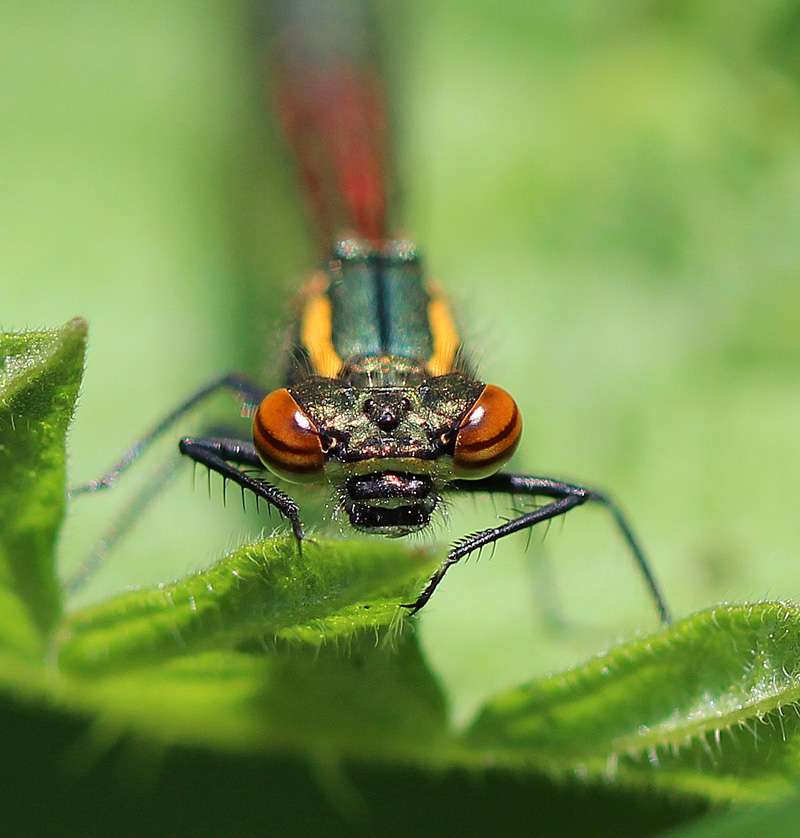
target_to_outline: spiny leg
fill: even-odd
[[[175,452],[172,456],[165,458],[156,472],[150,475],[145,484],[139,488],[131,501],[125,504],[122,510],[105,529],[81,563],[67,574],[64,583],[65,595],[69,598],[75,596],[95,574],[105,562],[116,546],[132,528],[144,512],[173,479],[181,463],[181,458]]]
[[[271,504],[289,520],[296,539],[299,545],[304,537],[303,527],[299,517],[299,507],[290,497],[266,480],[254,477],[241,470],[242,466],[263,469],[263,465],[252,443],[235,439],[207,438],[183,438],[179,444],[179,449],[182,454],[216,472]]]
[[[216,438],[193,439],[185,438],[179,444],[180,452],[197,462],[222,475],[224,480],[232,480],[244,490],[249,490],[267,501],[290,520],[295,538],[299,546],[304,536],[298,507],[289,497],[266,481],[248,475],[225,460],[231,460],[241,466],[263,468],[252,444],[241,440]],[[137,493],[133,499],[105,531],[84,561],[70,573],[65,584],[67,596],[74,596],[94,574],[104,562],[116,544],[127,532],[157,495],[169,483],[176,472],[178,463],[171,457],[163,462],[161,467]]]
[[[631,551],[648,588],[662,622],[669,623],[670,617],[663,595],[641,547],[630,526],[617,505],[605,494],[588,488],[551,479],[520,475],[500,473],[490,477],[473,481],[463,480],[455,481],[449,489],[466,493],[488,492],[515,495],[553,497],[552,502],[508,521],[499,526],[474,533],[459,540],[450,551],[447,558],[436,572],[415,602],[408,606],[412,614],[420,610],[428,601],[450,567],[472,552],[515,532],[530,528],[541,522],[560,516],[574,508],[588,502],[600,503],[610,512]]]
[[[548,504],[521,517],[513,519],[498,527],[486,529],[460,539],[450,550],[446,559],[433,575],[424,589],[415,602],[407,605],[411,614],[417,613],[429,600],[444,577],[448,569],[470,553],[509,534],[561,515],[584,502],[573,495]],[[512,526],[521,522],[520,526]],[[534,520],[527,520],[534,516]]]
[[[123,473],[178,421],[215,394],[222,390],[232,391],[240,400],[243,411],[255,408],[266,395],[261,387],[238,373],[229,372],[215,379],[194,393],[161,420],[143,437],[127,449],[118,462],[100,477],[85,484],[73,488],[67,493],[70,499],[89,493],[112,487],[119,476]],[[173,478],[177,470],[176,460],[171,457],[164,460],[155,474],[151,476],[122,511],[107,528],[80,565],[71,572],[66,581],[66,591],[69,596],[76,594],[103,564],[115,545],[135,523],[139,517]]]
[[[119,476],[173,426],[182,418],[199,405],[218,392],[224,390],[231,391],[238,396],[244,407],[257,406],[266,394],[261,387],[238,373],[227,373],[198,390],[166,416],[143,437],[127,449],[118,462],[100,477],[70,489],[68,495],[71,499],[81,495],[112,487]]]

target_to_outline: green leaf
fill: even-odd
[[[320,539],[304,541],[301,554],[293,537],[273,538],[237,549],[209,569],[155,589],[129,592],[69,617],[59,634],[59,664],[69,671],[87,674],[133,667],[204,650],[232,646],[248,640],[283,638],[317,645],[350,635],[360,630],[385,626],[402,617],[401,603],[413,601],[426,577],[437,567],[442,557],[431,551],[407,548],[394,541]]]
[[[282,750],[315,755],[319,759],[336,760],[348,755],[385,761],[391,757],[416,764],[423,754],[437,754],[437,744],[449,739],[445,701],[419,650],[413,630],[407,625],[405,630],[360,631],[342,643],[331,642],[319,647],[282,641],[273,644],[269,654],[255,645],[252,651],[213,651],[174,659],[142,669],[119,672],[80,682],[64,682],[68,700],[90,712],[102,713],[105,735],[109,742],[131,728],[165,743],[184,743],[254,753]]]
[[[800,608],[791,604],[767,603],[754,605],[721,607],[700,613],[654,635],[623,645],[573,670],[504,693],[485,706],[469,732],[468,741],[509,765],[535,764],[554,775],[577,775],[696,792],[720,799],[772,797],[800,775],[797,704],[800,699]]]
[[[37,638],[48,633],[60,615],[61,598],[54,570],[54,549],[65,506],[65,439],[82,375],[86,333],[86,322],[75,318],[61,329],[2,335],[0,341],[0,646],[31,654],[42,645]]]

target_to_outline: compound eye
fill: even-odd
[[[323,472],[325,460],[319,431],[288,390],[284,388],[272,392],[261,402],[254,416],[253,429],[253,441],[259,456],[266,467],[281,478],[291,482],[307,482],[318,480]]]
[[[515,451],[521,435],[522,421],[520,412],[511,396],[505,391],[493,385],[486,386],[459,426],[454,447],[453,460],[454,472],[457,477],[468,479],[478,479],[489,476],[499,470]]]

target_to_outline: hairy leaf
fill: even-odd
[[[690,617],[655,635],[620,646],[578,668],[502,694],[484,708],[469,732],[469,741],[514,764],[534,763],[555,774],[603,778],[609,781],[641,783],[697,792],[720,798],[759,797],[783,789],[800,773],[797,702],[800,698],[800,608],[790,604],[764,603],[753,605],[719,607]]]
[[[301,553],[292,537],[274,538],[239,548],[207,570],[155,589],[129,592],[72,615],[59,634],[61,667],[83,673],[108,671],[162,661],[170,657],[257,640],[268,643],[277,638],[319,645],[361,630],[379,628],[403,617],[402,603],[413,601],[423,581],[438,565],[440,557],[429,551],[405,547],[393,541],[320,539],[304,541]]]
[[[31,651],[36,645],[36,636],[49,632],[60,614],[61,599],[54,571],[54,548],[65,505],[65,439],[82,375],[86,333],[86,322],[77,318],[58,330],[0,335],[0,646]]]

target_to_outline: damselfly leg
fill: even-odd
[[[181,453],[222,476],[267,502],[289,520],[298,543],[303,539],[303,530],[297,504],[282,491],[267,481],[245,472],[242,468],[264,469],[252,444],[244,440],[221,438],[184,438],[178,445]],[[199,389],[173,410],[139,440],[128,448],[116,463],[101,476],[71,489],[68,494],[69,499],[112,488],[121,476],[160,439],[164,437],[177,423],[222,391],[232,393],[240,403],[240,412],[243,417],[251,417],[265,396],[265,390],[239,373],[226,373]],[[84,560],[72,572],[66,580],[66,590],[71,595],[79,591],[103,563],[114,545],[131,527],[160,491],[175,476],[176,464],[168,459],[112,523]]]
[[[266,391],[246,377],[236,373],[229,372],[213,380],[195,392],[168,414],[146,434],[127,449],[119,460],[100,477],[70,489],[68,495],[70,499],[85,494],[107,489],[113,486],[119,477],[156,442],[160,439],[182,419],[220,392],[228,391],[234,394],[240,402],[243,416],[250,416],[264,397]]]
[[[179,444],[180,452],[194,461],[221,475],[223,479],[232,481],[244,490],[248,490],[274,507],[290,521],[294,535],[299,543],[304,538],[303,527],[299,517],[299,507],[288,495],[266,480],[254,477],[240,467],[263,469],[263,465],[252,443],[236,439],[206,438],[183,438]]]
[[[609,511],[633,556],[663,623],[671,621],[667,605],[644,553],[631,527],[615,502],[604,493],[577,485],[550,479],[502,472],[477,481],[459,480],[449,487],[451,491],[463,493],[485,493],[554,498],[551,502],[510,520],[499,526],[479,531],[461,538],[451,549],[447,557],[415,602],[408,605],[411,613],[416,613],[427,603],[449,568],[471,553],[510,534],[528,529],[542,522],[556,518],[577,507],[590,502],[600,504]]]

